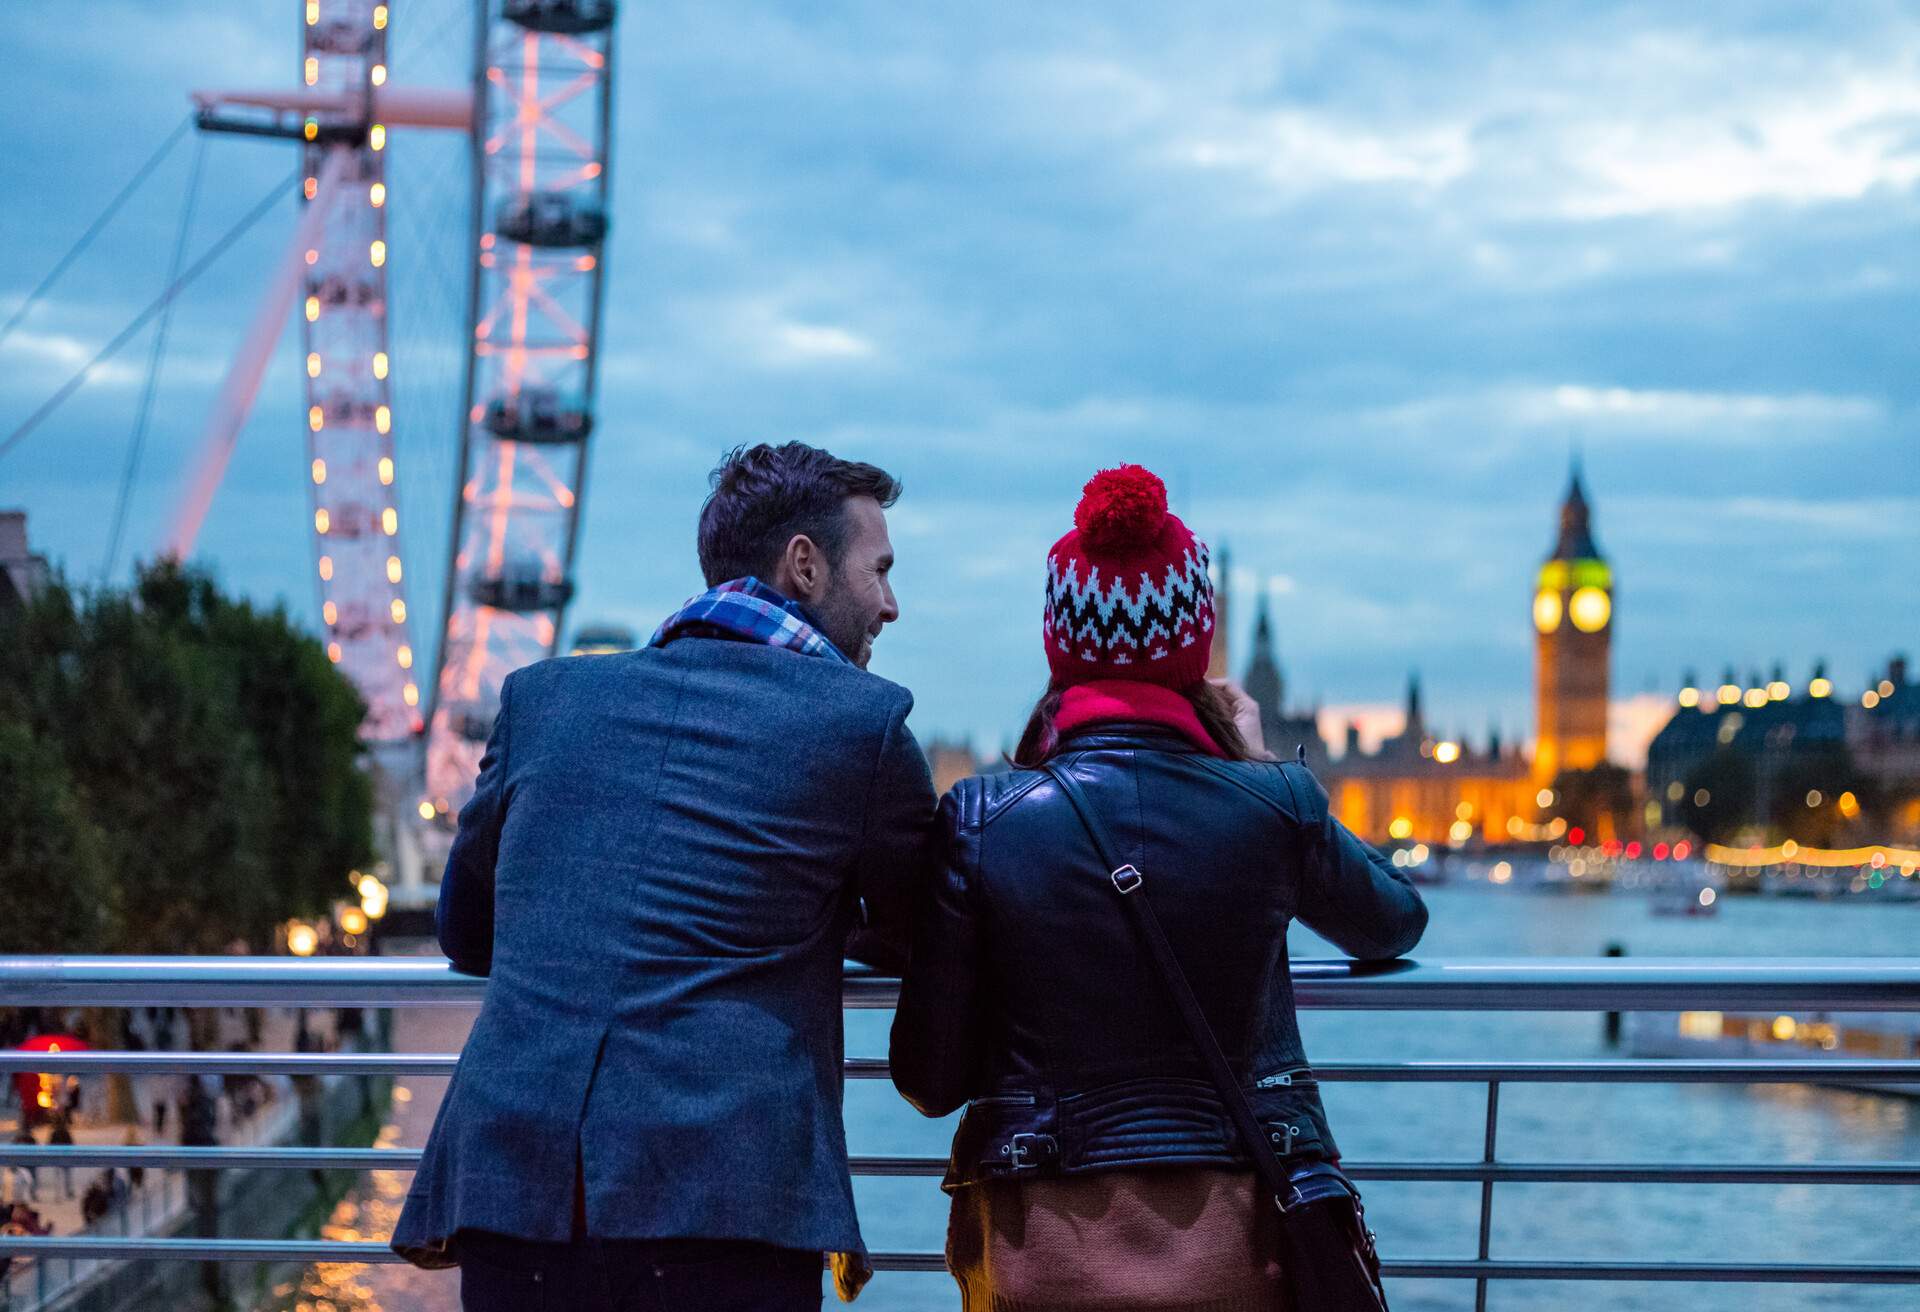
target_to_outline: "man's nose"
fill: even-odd
[[[881,624],[890,623],[898,619],[900,612],[895,595],[890,583],[884,579],[882,583],[883,597],[883,605],[880,615]]]

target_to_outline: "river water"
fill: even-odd
[[[1492,1256],[1597,1260],[1911,1262],[1920,1259],[1920,1188],[1878,1186],[1667,1185],[1501,1185],[1494,1190]],[[1508,1085],[1502,1087],[1499,1156],[1515,1161],[1698,1162],[1920,1161],[1920,1100],[1806,1087]],[[1417,956],[1589,956],[1619,942],[1634,956],[1887,956],[1920,954],[1920,907],[1851,900],[1828,903],[1727,897],[1713,918],[1655,917],[1642,897],[1557,895],[1481,886],[1427,890],[1434,917]],[[1418,1058],[1509,1059],[1619,1055],[1604,1046],[1598,1016],[1554,1013],[1346,1013],[1302,1012],[1310,1059],[1322,1061]],[[1332,1084],[1323,1091],[1343,1151],[1351,1161],[1476,1160],[1482,1150],[1485,1086]],[[1494,1282],[1488,1306],[1507,1312],[1597,1308],[1732,1312],[1920,1308],[1914,1288]],[[1366,1187],[1369,1215],[1387,1255],[1470,1257],[1477,1243],[1479,1185],[1372,1182]],[[289,1294],[319,1312],[457,1312],[457,1275],[378,1266],[309,1270]],[[874,1249],[941,1249],[946,1205],[932,1180],[855,1179],[864,1232]],[[851,1081],[847,1098],[848,1141],[854,1154],[944,1154],[952,1124],[922,1120],[882,1081]],[[947,1276],[882,1273],[858,1302],[864,1312],[952,1312],[959,1303]],[[375,1237],[391,1225],[405,1177],[374,1175],[336,1214],[333,1237]],[[421,1143],[445,1081],[409,1078],[383,1142]],[[455,1011],[400,1012],[396,1047],[425,1051],[457,1046],[466,1018]],[[1396,1312],[1473,1308],[1472,1282],[1400,1281],[1389,1289]],[[889,1013],[848,1013],[848,1053],[884,1056]],[[1315,936],[1295,928],[1294,956],[1338,956]]]

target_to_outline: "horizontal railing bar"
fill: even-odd
[[[1660,1083],[1891,1083],[1920,1082],[1920,1060],[1812,1059],[1790,1060],[1746,1059],[1675,1059],[1580,1059],[1507,1062],[1414,1060],[1394,1063],[1333,1062],[1312,1067],[1321,1082],[1429,1082]]]
[[[1591,1011],[1620,1010],[1920,1011],[1920,958],[1763,958],[1701,959],[1650,958],[1467,958],[1372,963],[1311,959],[1293,961],[1290,968],[1298,1005],[1309,1008],[1401,1010]],[[0,1006],[237,1006],[474,1004],[482,999],[487,981],[455,972],[440,958],[120,957],[0,957]],[[897,999],[898,981],[852,965],[845,974],[844,1004],[856,1008],[889,1008]]]
[[[1312,1068],[1322,1082],[1473,1083],[1491,1081],[1565,1083],[1721,1083],[1920,1084],[1920,1060],[1818,1059],[1608,1059],[1481,1061],[1328,1062]],[[58,1053],[0,1051],[0,1074],[30,1072],[158,1074],[417,1075],[451,1077],[459,1058],[451,1053],[120,1052],[90,1050]],[[887,1059],[855,1057],[844,1060],[846,1079],[889,1079]]]
[[[1345,1162],[1343,1167],[1354,1178],[1405,1182],[1819,1184],[1920,1185],[1920,1162],[1824,1162],[1775,1165],[1744,1163],[1539,1163],[1473,1162]],[[93,1146],[31,1146],[0,1143],[0,1166],[139,1168],[184,1170],[267,1169],[415,1170],[423,1152],[417,1148]],[[848,1161],[855,1176],[939,1178],[949,1165],[946,1157],[853,1155]]]
[[[451,1076],[459,1059],[455,1053],[415,1053],[157,1052],[88,1050],[56,1053],[0,1051],[0,1075],[19,1072],[89,1074],[114,1073],[140,1075],[197,1073],[222,1075],[271,1074],[319,1076],[340,1075],[396,1075]]]
[[[1920,1265],[1844,1264],[1637,1263],[1490,1259],[1403,1259],[1382,1261],[1383,1274],[1391,1278],[1474,1278],[1536,1280],[1864,1284],[1920,1284]],[[265,1261],[394,1263],[403,1260],[378,1241],[129,1238],[100,1236],[51,1238],[0,1236],[0,1254],[31,1257],[100,1258],[256,1262]],[[943,1255],[930,1252],[886,1252],[871,1254],[877,1270],[939,1272],[946,1270]]]
[[[1652,1263],[1492,1259],[1410,1259],[1394,1261],[1382,1259],[1384,1276],[1409,1279],[1488,1279],[1597,1282],[1638,1281],[1708,1283],[1882,1284],[1889,1285],[1920,1284],[1920,1264]]]
[[[180,1170],[272,1169],[415,1170],[422,1150],[336,1147],[214,1146],[178,1147],[168,1145],[120,1147],[78,1145],[30,1147],[9,1143],[0,1145],[0,1166],[24,1166],[42,1169],[69,1167]]]
[[[1341,1163],[1344,1170],[1357,1179],[1409,1182],[1510,1183],[1784,1184],[1920,1185],[1920,1163],[1796,1163],[1777,1166],[1739,1163],[1695,1163],[1668,1165],[1613,1163],[1475,1163]]]

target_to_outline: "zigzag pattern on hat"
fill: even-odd
[[[1128,664],[1138,659],[1165,660],[1173,646],[1191,646],[1197,630],[1207,634],[1211,629],[1211,584],[1208,574],[1209,556],[1205,545],[1197,542],[1174,564],[1168,564],[1163,581],[1156,585],[1148,574],[1102,582],[1099,567],[1092,568],[1083,582],[1078,576],[1082,561],[1048,556],[1047,614],[1049,638],[1061,652],[1076,652],[1084,660]]]

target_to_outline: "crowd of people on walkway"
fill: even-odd
[[[246,1137],[263,1125],[262,1117],[291,1094],[285,1077],[265,1078],[252,1074],[130,1076],[119,1120],[105,1077],[53,1073],[15,1075],[8,1105],[0,1103],[0,1134],[17,1146],[72,1147],[113,1143],[135,1148],[151,1141],[207,1146]],[[268,1035],[268,1014],[258,1009],[221,1010],[196,1045],[186,1010],[169,1006],[129,1009],[121,1034],[95,1046],[85,1013],[42,1009],[0,1010],[0,1048],[18,1048],[43,1035],[70,1037],[77,1047],[122,1047],[128,1051],[181,1051],[211,1044],[235,1053],[289,1045],[299,1051],[330,1051],[362,1018],[322,1017],[332,1024],[313,1024],[304,1012],[294,1016],[292,1038]],[[165,1174],[137,1167],[100,1169],[91,1173],[67,1164],[0,1166],[0,1235],[37,1236],[95,1229],[131,1229],[135,1202]],[[30,1261],[0,1257],[0,1283]]]

